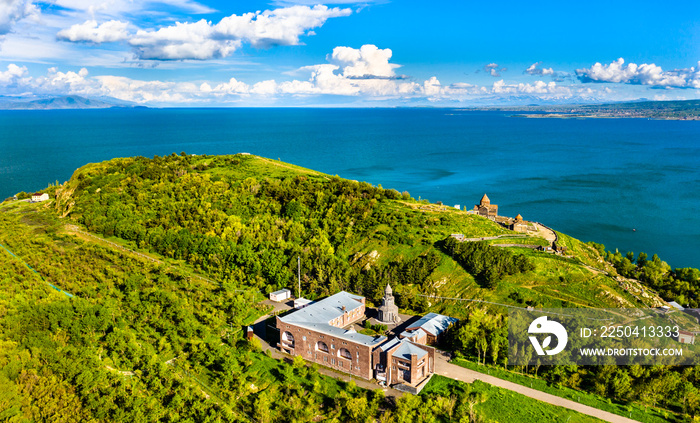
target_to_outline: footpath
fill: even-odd
[[[441,354],[436,354],[435,367],[435,373],[447,377],[469,383],[479,380],[486,383],[521,394],[534,399],[582,413],[612,423],[633,423],[637,421],[625,417],[582,404],[563,398],[530,388],[469,369],[449,363],[447,358]]]

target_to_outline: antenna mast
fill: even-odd
[[[298,294],[297,298],[301,298],[301,294],[300,275],[300,256],[298,256]]]

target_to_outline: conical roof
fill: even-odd
[[[385,290],[385,293],[388,294],[392,294],[392,290],[389,284],[387,284],[387,286]]]
[[[519,214],[518,214],[515,219],[517,221],[522,221],[523,219],[521,215]]]
[[[485,194],[484,194],[480,201],[480,203],[481,205],[490,204],[490,200],[488,196]]]

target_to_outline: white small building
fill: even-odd
[[[32,195],[32,197],[31,201],[34,202],[40,202],[44,201],[49,200],[49,196],[47,193],[43,193],[37,192]]]
[[[314,303],[314,301],[308,299],[302,298],[298,298],[294,300],[294,308],[297,309],[301,309],[310,305]]]
[[[680,343],[687,344],[694,344],[695,342],[695,334],[691,332],[680,330],[679,333],[678,340]]]
[[[274,301],[279,302],[289,299],[291,296],[291,292],[290,290],[285,288],[285,289],[280,290],[270,293],[269,296],[270,300]]]

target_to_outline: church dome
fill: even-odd
[[[521,215],[519,213],[515,218],[516,221],[523,221],[523,219]]]
[[[490,200],[488,196],[485,194],[484,194],[480,201],[480,204],[483,205],[488,205],[490,204]]]

